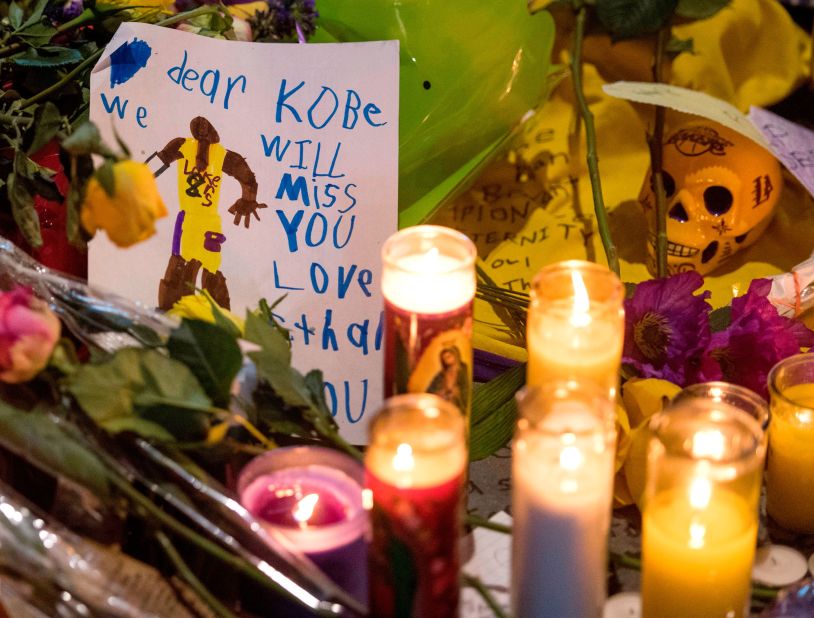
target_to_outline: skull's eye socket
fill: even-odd
[[[666,197],[669,198],[675,193],[676,188],[676,184],[674,179],[668,172],[664,171],[662,172],[664,189]]]
[[[662,171],[662,175],[664,191],[667,198],[670,198],[675,192],[676,188],[676,184],[674,179],[667,171]],[[651,174],[650,179],[650,183],[651,191],[655,194],[656,191],[655,186],[655,176]]]
[[[732,194],[727,188],[720,186],[711,186],[704,191],[703,197],[705,206],[710,213],[715,216],[720,216],[729,211],[733,203],[733,198]]]

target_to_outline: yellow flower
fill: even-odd
[[[681,390],[679,386],[665,380],[649,378],[651,379],[632,379],[626,382],[622,391],[622,399],[625,411],[617,410],[617,419],[625,418],[628,427],[622,427],[616,454],[614,498],[614,507],[625,506],[634,502],[641,508],[646,476],[647,449],[650,436],[649,427],[650,418],[659,411]]]
[[[213,306],[214,302],[209,294],[205,292],[184,296],[178,301],[173,306],[167,313],[182,318],[192,319],[211,323],[215,323],[215,318]],[[218,311],[227,318],[243,333],[244,331],[244,321],[240,318],[224,308],[218,306]]]
[[[112,242],[121,247],[128,247],[152,236],[155,232],[155,221],[167,215],[167,211],[156,186],[155,179],[149,167],[145,164],[130,160],[126,160],[113,164],[114,186],[114,195],[110,197],[95,176],[89,180],[81,213],[82,225],[88,233],[93,234],[100,229],[104,230]]]

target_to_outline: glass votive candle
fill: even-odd
[[[758,505],[765,448],[758,422],[746,413],[728,404],[707,399],[691,399],[656,415],[650,425],[652,436],[648,445],[647,476],[642,528],[642,614],[645,618],[687,616],[697,618],[748,617],[752,566],[754,559],[758,527]]]
[[[462,525],[465,475],[468,456],[464,418],[453,405],[432,394],[408,394],[389,398],[370,426],[370,438],[365,458],[366,476],[366,507],[370,509],[372,536],[368,554],[370,615],[385,618],[397,616],[431,616],[440,618],[458,616],[460,562],[458,544]]]
[[[692,399],[707,399],[717,402],[727,403],[747,413],[756,419],[764,433],[764,442],[766,438],[770,420],[769,408],[767,403],[760,395],[745,387],[721,381],[714,381],[690,385],[682,389],[673,399],[670,405],[676,405]]]
[[[614,425],[608,422],[612,406],[604,390],[595,384],[571,381],[528,388],[518,396],[520,417],[512,449],[512,510],[513,518],[512,585],[513,614],[517,616],[556,616],[560,618],[587,618],[601,616],[606,596],[607,564],[607,543],[611,514],[615,436]]]
[[[382,290],[385,301],[384,361],[385,365],[384,396],[388,397],[399,394],[429,392],[437,395],[456,406],[462,413],[468,416],[471,402],[473,354],[471,340],[473,302],[476,286],[475,268],[476,248],[466,236],[452,229],[440,226],[422,225],[404,229],[391,236],[383,246]]]
[[[364,469],[360,462],[335,450],[314,446],[279,447],[255,458],[242,469],[238,479],[237,490],[242,505],[268,529],[282,535],[291,545],[309,558],[337,584],[363,603],[367,597],[367,573],[363,567],[366,557],[367,514],[362,503],[362,488],[364,481]]]
[[[766,484],[767,498],[767,511],[770,517],[781,526],[792,531],[810,534],[814,533],[814,354],[806,353],[790,357],[778,363],[770,372],[768,378],[772,419],[769,430],[769,447]]]
[[[527,324],[527,343],[528,355],[527,384],[533,386],[552,381],[575,379],[581,381],[590,380],[607,389],[609,400],[614,401],[618,385],[624,333],[623,287],[618,277],[606,267],[591,262],[572,260],[557,263],[544,268],[536,275],[532,283]]]

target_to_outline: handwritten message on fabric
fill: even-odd
[[[114,129],[132,151],[132,157],[150,164],[170,215],[159,222],[156,236],[127,250],[116,248],[101,234],[90,244],[90,282],[164,310],[197,287],[206,290],[220,304],[241,315],[264,297],[270,302],[286,297],[273,311],[291,334],[295,366],[302,370],[323,369],[326,399],[347,440],[365,442],[367,421],[381,401],[382,302],[379,289],[381,243],[397,228],[398,45],[396,41],[322,45],[235,43],[137,23],[123,23],[94,70],[91,82],[91,115],[108,143],[115,143]]]

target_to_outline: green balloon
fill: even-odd
[[[545,10],[530,16],[523,0],[317,0],[318,28],[312,42],[383,40],[399,39],[400,43],[400,79],[399,202],[400,210],[407,208],[425,196],[516,126],[526,112],[540,104],[545,94],[554,34],[553,20]]]

